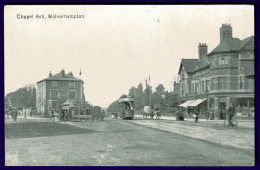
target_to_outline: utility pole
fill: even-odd
[[[149,105],[151,108],[151,92],[150,79],[150,74],[148,80],[147,78],[145,79],[146,85],[146,89],[148,100]]]
[[[151,106],[151,98],[152,92],[152,88],[150,84],[150,74],[148,80],[147,78],[145,79],[146,85],[146,90],[149,90],[145,92],[147,92],[147,95],[150,95],[148,96],[149,98],[149,102],[148,100],[150,108]]]
[[[150,83],[150,74],[149,76],[148,82],[149,92],[149,106],[152,107],[151,104],[151,97],[152,91]]]

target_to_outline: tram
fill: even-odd
[[[124,96],[120,98],[119,101],[120,108],[119,117],[124,120],[133,120],[134,116],[134,97],[132,96]]]

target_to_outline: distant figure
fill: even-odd
[[[115,119],[119,118],[118,117],[118,113],[116,111],[115,115]]]
[[[154,111],[152,110],[150,114],[150,119],[153,119],[154,115]]]
[[[112,119],[114,119],[114,113],[112,113],[111,116]]]
[[[235,115],[235,108],[232,103],[231,104],[227,111],[227,115],[229,123],[229,126],[233,126],[232,122],[231,121]]]
[[[105,113],[104,109],[101,114],[101,121],[104,121]]]
[[[18,113],[16,108],[14,108],[13,114],[13,118],[14,122],[17,122],[17,117]]]
[[[199,113],[196,109],[194,112],[195,112],[195,123],[198,123],[198,117]]]
[[[62,111],[60,117],[60,121],[63,121],[64,123],[65,117],[65,111]]]
[[[68,121],[68,111],[65,111],[64,120],[64,121]]]
[[[158,119],[159,120],[161,116],[161,111],[162,110],[158,109],[156,111],[156,119]]]

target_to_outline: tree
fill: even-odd
[[[36,107],[36,88],[31,86],[26,86],[24,87],[19,89],[14,92],[12,92],[6,95],[7,98],[10,98],[11,102],[13,107],[21,108],[26,107]]]
[[[137,90],[133,85],[129,90],[129,91],[128,95],[135,96],[136,96],[136,92]]]
[[[160,84],[156,87],[156,91],[157,93],[162,95],[165,90],[164,86],[161,84]]]

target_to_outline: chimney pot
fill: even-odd
[[[65,77],[65,70],[63,68],[61,72],[62,73],[62,77]]]

